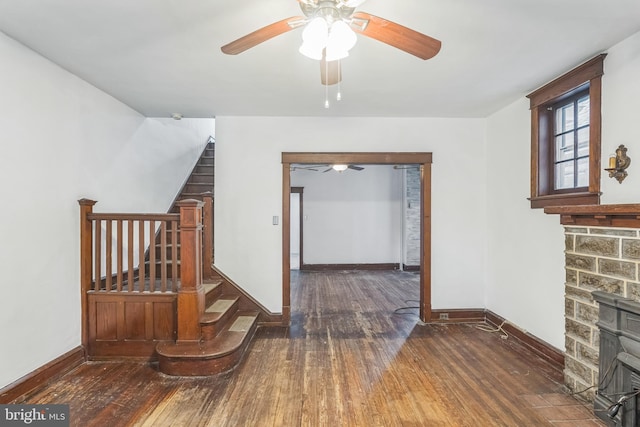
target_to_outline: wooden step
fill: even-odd
[[[214,339],[198,342],[176,343],[159,343],[156,348],[158,356],[160,372],[170,375],[190,376],[214,375],[233,369],[240,361],[257,327],[258,312],[237,312],[228,324]]]
[[[188,183],[206,183],[212,186],[213,186],[214,180],[214,175],[213,170],[207,173],[192,173],[188,181]]]
[[[173,246],[170,241],[168,241],[166,247],[166,256],[168,261],[172,261],[173,250]],[[156,258],[160,258],[161,254],[162,246],[162,244],[158,242],[155,245],[155,250]],[[176,244],[177,254],[177,259],[180,259],[181,252],[180,251],[181,247],[179,243]],[[169,238],[166,240],[170,240]]]
[[[181,195],[185,193],[195,193],[200,194],[208,191],[213,192],[213,183],[203,182],[188,182],[182,190]]]
[[[214,165],[212,164],[203,164],[205,165],[200,164],[196,164],[194,171],[196,173],[202,173],[213,172]]]
[[[173,277],[173,263],[171,259],[167,259],[166,272],[167,278]],[[158,258],[155,263],[155,277],[160,279],[162,271],[161,266],[161,262]],[[181,261],[178,259],[176,267],[176,277],[180,279],[180,267]],[[150,264],[149,260],[145,260],[145,271],[148,275],[150,271]]]
[[[207,308],[203,314],[200,321],[202,336],[204,340],[209,340],[215,338],[223,329],[227,321],[232,318],[234,314],[238,311],[239,299],[237,296],[227,296],[223,295],[218,298],[209,306]]]
[[[222,279],[216,279],[212,280],[204,281],[203,285],[205,294],[205,307],[209,307],[215,300],[221,296],[222,292]]]
[[[197,163],[199,165],[209,165],[214,166],[215,156],[211,155],[210,156],[204,155],[202,156],[201,156]]]

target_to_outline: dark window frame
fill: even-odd
[[[604,72],[604,59],[607,54],[601,54],[528,95],[531,113],[531,198],[530,196],[531,208],[542,208],[546,206],[591,205],[600,203],[601,117],[601,79]],[[589,158],[589,186],[564,190],[555,190],[553,178],[554,139],[553,130],[554,119],[550,108],[557,103],[570,98],[588,87],[590,99]]]

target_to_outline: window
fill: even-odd
[[[553,175],[550,179],[554,184],[554,191],[558,191],[581,189],[588,190],[589,177],[589,93],[586,89],[573,98],[558,103],[550,107],[554,118],[553,122],[554,126],[553,137],[554,137],[553,166],[550,170]]]
[[[532,121],[531,134],[531,208],[540,208],[545,206],[599,204],[600,188],[600,115],[601,79],[605,54],[602,54],[537,90],[529,95]]]

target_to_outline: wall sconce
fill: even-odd
[[[616,154],[609,157],[609,167],[604,169],[609,172],[609,177],[613,178],[614,176],[620,184],[628,175],[626,171],[630,164],[631,160],[626,154],[627,150],[625,146],[621,144],[616,150]]]

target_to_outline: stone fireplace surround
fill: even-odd
[[[600,347],[601,338],[598,326],[599,304],[593,297],[592,292],[597,291],[616,297],[632,301],[640,301],[640,203],[627,205],[590,205],[546,207],[545,212],[549,214],[558,214],[565,231],[565,268],[566,272],[565,291],[565,385],[572,391],[590,390],[580,395],[594,402],[599,379]]]

